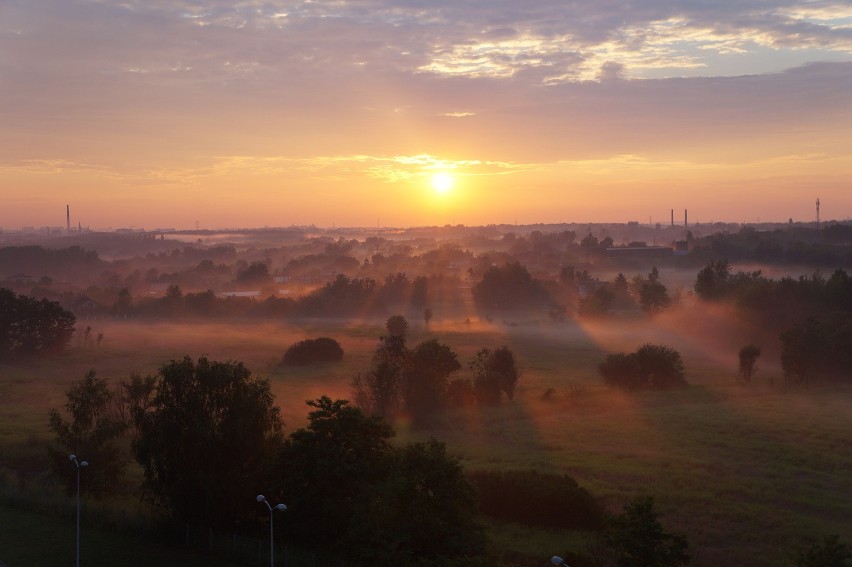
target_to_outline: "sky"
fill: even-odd
[[[814,221],[816,198],[821,199],[821,219],[852,219],[852,2],[813,0],[587,0],[281,0],[0,0],[0,228],[65,226],[65,204],[71,205],[72,224],[91,228],[126,227],[225,228],[273,226],[412,226],[576,222],[666,222],[688,208],[690,222]]]

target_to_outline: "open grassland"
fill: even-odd
[[[747,328],[723,310],[694,313],[686,308],[651,321],[641,318],[605,322],[555,323],[530,319],[492,323],[435,322],[428,328],[412,321],[410,345],[434,336],[454,348],[464,366],[480,348],[509,345],[524,371],[514,400],[496,408],[459,410],[440,417],[429,430],[412,430],[403,419],[395,424],[401,441],[435,437],[444,441],[468,468],[536,469],[542,472],[568,472],[615,512],[633,496],[654,495],[665,527],[688,534],[695,565],[786,565],[802,538],[838,533],[847,541],[852,528],[852,387],[828,384],[804,390],[784,386],[777,362],[777,344],[764,343],[755,384],[737,383],[736,350],[753,339]],[[46,467],[47,412],[64,404],[64,392],[90,368],[115,382],[133,372],[152,373],[170,359],[205,355],[214,360],[241,360],[254,372],[270,379],[289,432],[305,423],[305,400],[324,395],[349,398],[352,375],[366,368],[383,329],[380,321],[353,322],[305,321],[295,324],[246,323],[222,324],[152,324],[90,322],[93,337],[104,332],[102,344],[75,342],[66,354],[56,358],[37,358],[0,365],[0,466],[35,475]],[[627,394],[601,386],[595,367],[607,352],[632,351],[645,342],[668,344],[682,353],[690,386],[680,391]],[[497,547],[544,559],[590,540],[590,536],[491,524],[490,530]],[[298,340],[320,336],[336,338],[346,351],[343,363],[293,369],[278,364],[287,347]]]

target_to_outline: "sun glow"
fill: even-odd
[[[440,194],[445,194],[451,191],[454,183],[454,179],[450,174],[443,172],[434,174],[431,178],[431,184],[433,189]]]

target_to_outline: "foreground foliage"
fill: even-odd
[[[90,370],[82,380],[74,384],[66,394],[67,400],[65,407],[67,418],[54,409],[49,413],[49,428],[55,437],[55,442],[49,449],[53,470],[64,481],[69,494],[76,489],[76,468],[69,463],[69,454],[78,454],[92,465],[86,471],[86,489],[96,494],[104,494],[116,488],[120,481],[128,461],[126,453],[119,447],[118,440],[128,425],[117,414],[114,394],[109,388],[107,381],[97,378],[94,370]]]
[[[203,357],[196,362],[187,356],[183,360],[171,362],[161,367],[150,409],[138,416],[138,437],[132,442],[132,452],[144,470],[146,494],[157,504],[164,506],[177,520],[204,525],[229,525],[246,514],[246,495],[257,493],[258,473],[280,439],[282,424],[267,380],[253,377],[242,363],[210,361]]]
[[[298,540],[310,545],[331,548],[357,564],[374,565],[394,565],[416,560],[420,564],[483,555],[486,541],[476,518],[475,495],[457,460],[448,456],[443,444],[434,440],[393,448],[388,441],[395,433],[381,418],[367,416],[344,400],[334,400],[324,397],[307,402],[311,409],[308,427],[294,431],[276,456],[274,467],[275,492],[288,500],[287,529]]]
[[[658,519],[654,506],[654,498],[646,497],[632,501],[625,506],[622,513],[611,518],[605,534],[605,542],[616,554],[619,567],[675,567],[688,564],[690,560],[686,535],[666,532]]]

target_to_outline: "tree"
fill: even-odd
[[[782,343],[781,362],[785,377],[792,377],[801,382],[806,382],[821,379],[835,379],[850,380],[849,368],[852,368],[852,351],[849,347],[852,342],[852,312],[842,312],[830,317],[819,318],[811,317],[781,333],[780,338]]]
[[[143,469],[145,477],[144,487],[154,502],[167,508],[177,520],[216,526],[229,525],[239,520],[246,508],[246,495],[256,493],[265,461],[280,441],[282,425],[278,409],[274,405],[268,379],[254,378],[241,362],[212,362],[202,356],[196,363],[189,356],[162,366],[150,410],[139,415],[137,438],[132,443],[133,454]]]
[[[404,337],[406,334],[409,326],[407,321],[403,315],[394,315],[389,317],[385,325],[388,332],[391,337]]]
[[[427,416],[444,407],[446,403],[449,375],[462,367],[457,360],[457,354],[448,346],[441,343],[436,339],[431,339],[416,346],[409,354],[403,371],[404,389],[404,402],[406,410],[415,421],[421,421]]]
[[[639,290],[639,302],[645,312],[651,313],[660,311],[669,306],[671,302],[671,300],[667,292],[667,288],[656,279],[649,279],[641,283]]]
[[[334,400],[324,396],[307,404],[312,408],[307,427],[293,432],[280,450],[274,465],[277,481],[274,493],[287,496],[288,512],[282,519],[289,534],[300,543],[329,549],[344,556],[354,565],[449,564],[452,560],[484,554],[485,538],[477,520],[475,495],[457,459],[449,457],[443,444],[433,440],[395,448],[388,443],[394,432],[381,418],[367,416],[344,400]]]
[[[76,488],[76,473],[68,462],[68,454],[75,454],[92,465],[87,471],[87,489],[96,494],[103,494],[117,486],[126,468],[128,458],[117,442],[128,424],[119,417],[114,404],[115,396],[110,389],[107,381],[97,378],[94,370],[89,370],[83,379],[73,385],[66,394],[67,401],[64,407],[68,415],[67,419],[54,409],[49,412],[49,429],[55,436],[54,446],[49,449],[54,471],[64,480],[69,493]]]
[[[624,273],[619,272],[614,280],[613,285],[614,291],[616,295],[623,296],[627,295],[629,286],[628,282]]]
[[[526,267],[515,262],[501,266],[491,266],[484,273],[481,281],[473,286],[472,292],[475,303],[481,310],[492,309],[499,309],[503,310],[540,307],[548,307],[552,305],[553,301],[539,280],[533,279]]]
[[[795,567],[852,567],[852,550],[847,546],[839,541],[839,535],[832,535],[824,538],[822,542],[812,544],[808,549],[799,553],[795,562]]]
[[[388,476],[380,481],[368,494],[368,500],[357,510],[352,523],[352,537],[358,547],[356,561],[370,565],[430,564],[447,565],[458,564],[458,560],[484,555],[487,541],[478,517],[478,507],[474,488],[465,477],[458,459],[449,456],[443,443],[431,439],[425,442],[413,443],[390,451]]]
[[[761,353],[761,348],[753,344],[749,344],[741,348],[738,354],[739,360],[739,370],[740,374],[746,382],[749,382],[756,370],[756,362]]]
[[[45,299],[39,300],[29,296],[17,295],[11,290],[0,287],[0,355],[16,352],[31,353],[38,351],[55,352],[61,351],[69,342],[74,331],[75,316],[61,307],[59,303]]]
[[[814,317],[810,317],[801,323],[781,333],[780,338],[782,345],[781,362],[785,378],[793,377],[799,381],[804,382],[814,379],[820,374],[826,355],[826,347],[828,343],[827,331],[821,321]]]
[[[273,492],[286,496],[289,509],[286,519],[288,532],[304,543],[344,551],[350,544],[358,545],[349,534],[353,517],[358,508],[364,506],[364,498],[370,487],[377,479],[386,477],[389,464],[387,457],[390,451],[389,441],[394,435],[393,429],[380,417],[368,416],[345,400],[333,400],[325,395],[318,399],[306,402],[310,409],[307,427],[294,431],[278,452],[273,465],[274,477]]]
[[[130,310],[132,299],[130,291],[125,287],[119,292],[118,297],[113,306],[113,313],[120,315],[126,315]]]
[[[688,564],[691,558],[688,554],[688,543],[685,535],[665,532],[654,509],[654,499],[650,497],[635,499],[624,507],[623,513],[613,517],[604,534],[604,538],[608,546],[616,553],[619,567],[675,567]]]
[[[401,316],[395,316],[388,319],[387,326],[390,333],[391,329],[403,332],[380,338],[380,344],[372,357],[371,368],[366,372],[356,374],[352,381],[353,395],[356,405],[368,414],[391,418],[396,415],[403,402],[402,372],[409,356],[404,329],[407,329],[407,321]]]
[[[502,394],[505,394],[509,399],[513,399],[515,388],[521,374],[516,365],[513,353],[508,347],[504,346],[493,350],[487,349],[481,349],[469,366],[473,376],[474,391],[478,402],[485,405],[494,405],[499,404]]]
[[[581,300],[578,310],[578,313],[583,316],[590,317],[606,315],[610,310],[616,296],[610,291],[606,285],[601,285],[593,292]]]
[[[730,274],[730,267],[727,260],[712,260],[709,264],[698,273],[694,289],[696,294],[703,299],[709,300],[713,300],[722,298],[726,292],[727,285]]]
[[[243,270],[238,272],[235,278],[235,282],[239,284],[250,285],[264,285],[270,283],[272,279],[269,273],[269,269],[266,263],[260,262],[253,262]]]

